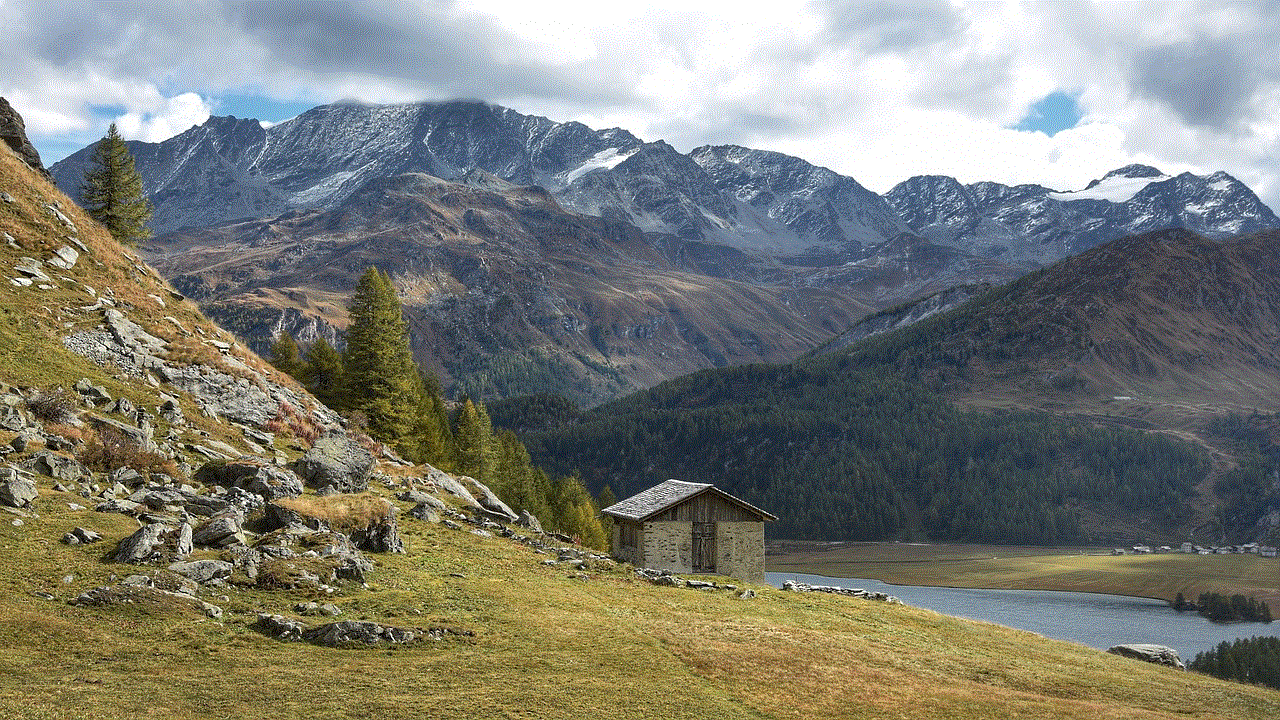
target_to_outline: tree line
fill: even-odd
[[[407,326],[391,277],[376,268],[370,268],[360,277],[348,308],[351,321],[341,353],[321,337],[303,350],[289,333],[282,333],[271,349],[271,364],[295,378],[325,405],[343,414],[359,430],[395,449],[403,457],[481,480],[514,509],[527,511],[538,517],[544,528],[579,537],[585,545],[606,549],[608,540],[593,498],[573,473],[553,479],[533,463],[526,448],[510,430],[495,431],[484,405],[466,398],[450,405],[442,396],[438,378],[417,366],[410,349]]]
[[[1189,665],[1189,669],[1224,679],[1262,685],[1280,690],[1280,637],[1255,636],[1251,638],[1241,638],[1231,642],[1224,641],[1212,649],[1199,653]]]
[[[1211,621],[1219,623],[1240,622],[1258,622],[1269,623],[1273,621],[1269,605],[1252,597],[1246,598],[1242,593],[1229,596],[1214,592],[1202,593],[1194,604],[1185,600],[1183,594],[1179,591],[1173,605],[1174,609],[1179,611],[1194,610]]]
[[[501,424],[529,429],[523,436],[535,461],[559,473],[577,469],[590,488],[609,485],[624,497],[669,477],[708,482],[781,516],[769,529],[775,537],[850,540],[927,539],[1017,544],[1053,544],[1114,541],[1104,526],[1107,518],[1144,521],[1154,530],[1174,527],[1188,516],[1194,485],[1205,477],[1210,463],[1202,449],[1163,436],[1030,412],[964,411],[896,371],[864,367],[846,356],[786,365],[751,365],[693,373],[582,414],[545,398],[501,403]]]

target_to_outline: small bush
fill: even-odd
[[[141,473],[156,472],[178,477],[180,472],[174,462],[160,454],[142,449],[134,439],[122,432],[109,426],[102,426],[90,437],[76,454],[77,459],[89,469],[100,472],[109,472],[121,467],[129,467]]]
[[[36,418],[46,423],[62,424],[73,417],[76,410],[76,402],[69,392],[60,386],[56,388],[40,390],[30,399],[26,403],[28,408]]]
[[[321,434],[321,429],[306,415],[287,402],[280,402],[275,418],[266,422],[264,427],[267,431],[278,434],[285,432],[304,442],[309,446],[314,444]]]

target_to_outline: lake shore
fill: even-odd
[[[1190,555],[1182,553],[1112,556],[1110,547],[1048,547],[987,545],[793,541],[770,541],[767,545],[767,567],[770,572],[790,572],[853,578],[874,578],[890,584],[947,587],[1087,592],[1161,599],[1172,603],[1179,592],[1192,601],[1202,592],[1246,595],[1280,608],[1280,560],[1252,555]]]

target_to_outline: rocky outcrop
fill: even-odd
[[[43,166],[38,151],[30,142],[25,132],[25,124],[21,116],[4,97],[0,97],[0,139],[31,168],[47,175],[48,171]]]
[[[372,552],[384,552],[401,553],[405,552],[404,544],[399,534],[397,521],[398,509],[387,501],[385,512],[378,518],[372,521],[364,527],[352,530],[349,534],[352,542],[360,549]]]
[[[300,496],[304,490],[302,482],[294,472],[269,464],[259,458],[243,457],[238,460],[230,462],[214,460],[207,463],[200,468],[195,477],[199,481],[224,487],[238,487],[262,496],[266,500]]]
[[[1111,647],[1106,652],[1130,658],[1161,665],[1181,670],[1186,668],[1175,650],[1166,646],[1151,644],[1123,644]]]
[[[192,530],[190,524],[184,522],[179,526],[175,526],[156,523],[144,526],[120,542],[111,558],[116,562],[134,564],[143,564],[162,559],[183,560],[192,552]]]
[[[359,493],[367,489],[369,476],[375,461],[371,453],[349,436],[334,431],[320,437],[301,458],[288,466],[301,477],[307,486],[315,488],[320,494],[343,493]]]
[[[896,597],[886,593],[855,588],[848,588],[837,586],[813,585],[792,580],[786,580],[783,584],[781,589],[785,591],[798,592],[819,592],[873,600],[891,603],[900,604],[901,600]]]
[[[39,497],[35,479],[30,473],[9,466],[0,468],[0,505],[16,508],[28,508]]]

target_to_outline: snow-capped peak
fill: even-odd
[[[1125,203],[1150,184],[1170,179],[1170,176],[1157,172],[1153,176],[1145,171],[1155,169],[1147,166],[1131,165],[1107,174],[1103,179],[1093,182],[1083,190],[1071,192],[1059,192],[1049,193],[1048,197],[1062,201],[1093,200],[1103,200],[1115,203]],[[1131,174],[1124,173],[1130,169],[1141,169],[1139,173]]]

